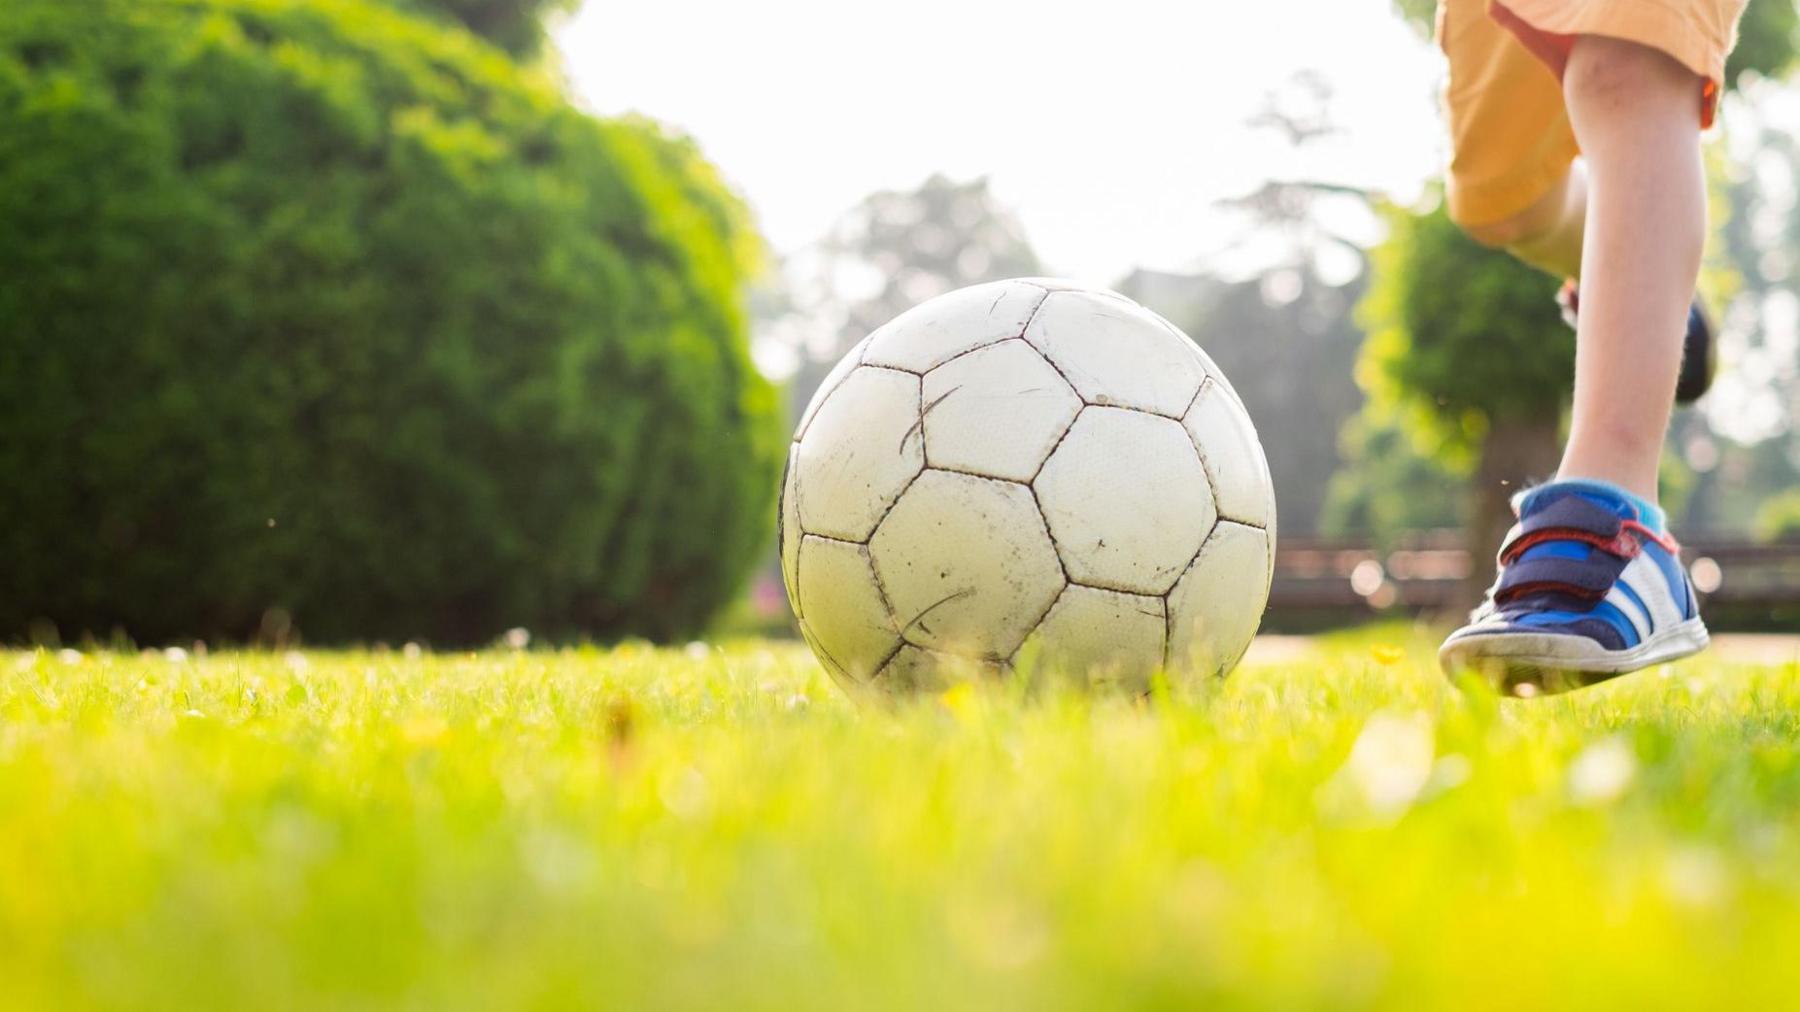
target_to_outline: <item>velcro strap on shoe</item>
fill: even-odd
[[[1510,531],[1500,550],[1499,559],[1502,565],[1511,565],[1532,546],[1552,541],[1576,542],[1591,545],[1621,559],[1633,558],[1641,549],[1640,543],[1630,534],[1625,520],[1613,512],[1579,496],[1570,495],[1555,501],[1524,519]]]
[[[1624,520],[1616,512],[1580,495],[1570,494],[1558,498],[1521,519],[1520,527],[1525,534],[1549,528],[1567,528],[1605,536],[1615,535],[1623,528]]]
[[[1600,557],[1581,560],[1562,558],[1543,558],[1517,561],[1507,565],[1493,595],[1496,602],[1503,604],[1526,594],[1545,592],[1563,593],[1586,601],[1596,601],[1603,598],[1617,580],[1621,568],[1616,559]]]

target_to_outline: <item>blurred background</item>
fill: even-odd
[[[1096,18],[1021,3],[924,0],[897,9],[790,0],[743,6],[684,0],[6,0],[0,33],[0,440],[0,638],[479,644],[501,637],[681,639],[710,631],[784,632],[788,617],[772,555],[774,495],[786,432],[841,351],[905,307],[959,286],[1016,275],[1053,274],[1120,290],[1181,325],[1226,370],[1257,423],[1276,482],[1282,538],[1268,629],[1308,630],[1392,615],[1443,616],[1474,599],[1511,492],[1554,468],[1574,350],[1548,278],[1465,241],[1439,212],[1442,59],[1430,39],[1430,1],[1280,0],[1227,8],[1120,0]],[[1677,416],[1664,468],[1665,498],[1716,627],[1790,629],[1800,613],[1800,304],[1792,284],[1800,249],[1800,109],[1794,0],[1752,0],[1709,156],[1715,230],[1702,287],[1722,335],[1714,392]]]

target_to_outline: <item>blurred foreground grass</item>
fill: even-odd
[[[597,1006],[631,1008],[1457,1007],[1778,1007],[1800,1002],[1800,669],[1700,661],[1566,697],[1517,703],[1459,694],[1438,679],[1424,639],[1395,630],[1322,642],[1314,653],[1148,701],[957,691],[886,712],[844,700],[800,648],[784,644],[407,657],[397,654],[0,654],[0,1006],[201,1008]]]

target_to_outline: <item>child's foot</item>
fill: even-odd
[[[1697,297],[1690,306],[1684,338],[1684,347],[1675,398],[1677,404],[1693,404],[1709,389],[1716,369],[1716,350],[1711,323],[1700,301]],[[1565,320],[1573,330],[1576,324],[1579,302],[1579,290],[1576,282],[1571,279],[1564,284],[1557,297]]]
[[[1440,662],[1447,674],[1471,671],[1485,676],[1502,690],[1525,695],[1576,688],[1699,652],[1709,640],[1679,557],[1679,546],[1661,530],[1661,517],[1644,517],[1646,506],[1602,483],[1573,481],[1548,484],[1521,494],[1514,503],[1520,519],[1501,546],[1499,579],[1468,624],[1450,636],[1440,650]]]

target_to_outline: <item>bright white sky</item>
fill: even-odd
[[[998,195],[1019,214],[1034,245],[1053,271],[1093,283],[1112,283],[1134,265],[1187,268],[1224,245],[1226,227],[1214,204],[1271,178],[1312,178],[1377,186],[1405,198],[1438,169],[1444,148],[1434,97],[1442,72],[1435,50],[1400,23],[1386,0],[1119,0],[1103,5],[1058,5],[1007,0],[928,0],[875,4],[853,0],[658,0],[629,3],[592,0],[558,32],[567,72],[583,101],[599,113],[642,112],[690,132],[755,208],[764,232],[780,251],[816,240],[837,216],[872,190],[913,187],[935,171],[962,178],[988,174]],[[1243,126],[1268,93],[1304,69],[1320,71],[1336,90],[1331,114],[1345,132],[1296,156],[1272,134]]]

